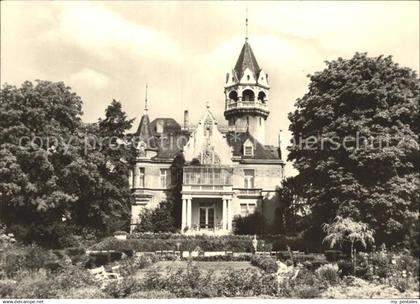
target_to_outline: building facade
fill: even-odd
[[[275,193],[282,180],[284,164],[281,156],[280,141],[278,146],[266,145],[266,122],[269,116],[269,89],[268,76],[259,66],[250,45],[246,40],[233,70],[226,75],[225,90],[225,107],[224,116],[227,121],[227,126],[220,126],[208,106],[199,122],[194,126],[189,122],[188,111],[184,111],[184,120],[182,126],[171,118],[157,118],[150,122],[147,110],[147,97],[145,110],[136,133],[138,154],[137,162],[130,175],[130,184],[135,200],[132,209],[132,230],[139,224],[139,216],[143,208],[156,208],[160,202],[168,198],[175,189],[174,170],[179,159],[183,158],[182,191],[182,221],[180,231],[189,234],[230,234],[233,230],[233,220],[236,215],[246,216],[257,211],[263,214],[268,221],[272,221],[277,203]]]

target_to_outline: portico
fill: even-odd
[[[206,234],[229,234],[232,230],[232,195],[219,195],[215,194],[213,195],[196,193],[188,195],[188,194],[183,195],[182,206],[182,233],[195,234],[199,233]]]

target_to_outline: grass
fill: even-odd
[[[256,267],[251,265],[249,261],[219,261],[215,262],[199,261],[193,261],[191,266],[197,266],[201,270],[208,271],[213,270],[215,274],[220,274],[228,269],[237,270],[252,268],[260,270]],[[138,271],[136,275],[137,278],[141,278],[149,271],[156,271],[164,273],[169,269],[173,271],[177,271],[179,269],[187,269],[188,261],[159,261],[159,262]]]

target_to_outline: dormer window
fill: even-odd
[[[160,134],[163,133],[164,121],[162,120],[158,120],[157,123],[156,128],[156,132]]]
[[[247,79],[249,82],[250,79],[250,75],[247,75]]]
[[[244,156],[251,157],[254,155],[254,149],[253,145],[246,144],[245,146],[244,144]]]

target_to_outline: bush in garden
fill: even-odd
[[[375,252],[371,254],[371,261],[372,265],[374,268],[374,273],[378,276],[382,278],[385,278],[389,276],[391,272],[391,267],[390,258],[385,254],[381,252]]]
[[[341,276],[344,276],[353,275],[353,270],[354,266],[352,262],[349,260],[341,260],[337,263]]]
[[[264,256],[253,255],[251,258],[251,264],[258,267],[262,269],[266,272],[269,273],[273,273],[277,272],[278,267],[275,259],[270,257]]]
[[[67,299],[103,299],[107,298],[106,294],[102,291],[96,287],[92,287],[88,286],[90,287],[83,287],[66,291],[59,295],[58,298]]]
[[[233,255],[219,255],[215,256],[201,256],[193,257],[192,260],[197,261],[208,261],[210,262],[215,261],[249,261],[251,260],[251,256],[249,255],[231,256]]]
[[[119,271],[121,275],[125,277],[126,276],[134,275],[139,269],[142,269],[147,267],[157,262],[160,258],[158,257],[154,254],[143,254],[145,255],[131,257],[122,261],[118,264],[120,267]]]
[[[260,235],[264,234],[268,227],[265,218],[260,212],[256,212],[243,217],[239,215],[233,219],[234,233],[240,235],[253,235],[255,234]]]
[[[134,277],[130,276],[131,277],[127,277],[122,280],[118,281],[113,281],[109,283],[108,283],[104,289],[109,296],[113,298],[125,298],[127,297],[131,294],[141,291],[141,282],[139,281]]]
[[[341,254],[342,256],[342,251],[340,250],[326,250],[324,253],[325,256],[328,262],[337,262],[340,258]]]
[[[216,275],[212,272],[202,271],[197,267],[193,267],[190,265],[185,269],[180,269],[176,271],[169,271],[164,274],[154,271],[148,272],[143,282],[143,290],[150,290],[169,291],[177,297],[193,297],[197,298],[214,297],[235,297],[256,296],[265,294],[268,295],[275,295],[277,291],[276,277],[274,275],[262,274],[254,269],[239,270],[227,270],[224,272]]]
[[[320,267],[316,270],[316,273],[320,279],[326,281],[330,284],[333,285],[339,282],[339,269],[337,265],[338,264],[327,264]]]
[[[45,268],[46,264],[57,260],[57,257],[49,251],[37,246],[28,246],[24,247],[14,246],[9,248],[1,258],[4,272],[9,277],[14,277],[18,271],[23,269],[31,271],[36,271],[42,268]]]
[[[58,289],[62,289],[64,290],[73,288],[75,289],[84,287],[89,286],[94,287],[94,286],[98,287],[99,284],[91,273],[85,269],[75,266],[69,266],[65,268],[64,267],[63,271],[58,274],[53,274],[55,275],[51,277],[54,283],[54,288]]]
[[[15,289],[12,295],[12,298],[25,298],[29,299],[40,298],[48,299],[52,298],[56,298],[59,291],[57,288],[54,288],[54,281],[48,279],[45,271],[31,272],[20,280]]]
[[[7,280],[0,280],[0,298],[11,298],[14,290],[16,289],[17,282],[13,280],[9,280],[5,279]]]
[[[129,298],[134,299],[171,299],[176,297],[174,294],[168,291],[164,290],[160,291],[161,290],[152,290],[148,291],[142,291],[136,292],[130,295],[129,294]]]
[[[317,286],[307,285],[302,285],[297,288],[295,288],[292,294],[292,298],[309,299],[315,298],[319,298],[320,292],[319,288]]]

